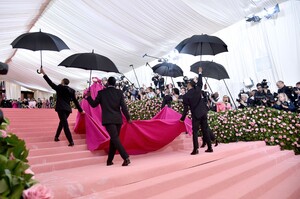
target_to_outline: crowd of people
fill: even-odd
[[[34,98],[28,98],[20,99],[22,98],[14,99],[6,99],[6,97],[0,98],[0,107],[5,108],[53,108],[54,106],[54,100],[52,96],[48,99],[42,98],[43,99],[39,98],[37,100]]]
[[[241,91],[237,100],[240,103],[239,108],[262,106],[271,107],[280,110],[295,112],[300,112],[300,82],[296,83],[295,87],[290,86],[286,86],[283,81],[277,81],[276,85],[278,89],[277,92],[270,92],[267,81],[263,80],[261,83],[257,83],[256,89],[252,90],[248,92]]]
[[[238,94],[238,98],[236,100],[238,104],[237,108],[242,109],[248,107],[253,107],[260,106],[271,107],[280,110],[295,112],[300,112],[300,82],[296,83],[295,87],[285,85],[283,81],[278,81],[276,84],[279,89],[275,92],[271,92],[269,89],[267,80],[263,80],[262,82],[257,84],[255,89],[246,92],[243,90]],[[161,107],[168,106],[170,107],[172,102],[182,102],[183,95],[187,92],[187,84],[190,80],[184,77],[183,82],[177,82],[179,88],[177,88],[172,84],[164,84],[164,78],[156,75],[152,78],[153,84],[147,87],[144,85],[140,88],[136,88],[133,84],[129,84],[128,81],[118,84],[118,88],[122,90],[127,100],[131,101],[149,99],[156,97],[162,99],[162,103]],[[229,110],[235,108],[231,100],[228,95],[224,95],[220,100],[219,92],[209,93],[205,84],[204,86],[202,95],[211,111],[219,112]],[[193,81],[197,82],[197,78],[193,78]]]
[[[238,104],[237,108],[244,109],[242,108],[261,106],[272,107],[276,109],[294,112],[300,112],[300,82],[296,83],[295,87],[285,85],[283,81],[278,81],[276,84],[279,89],[275,92],[271,92],[269,89],[267,80],[263,80],[261,83],[257,83],[256,88],[250,91],[241,90],[236,101]],[[148,86],[143,85],[141,88],[136,88],[134,84],[123,78],[116,82],[116,88],[122,90],[127,101],[132,101],[156,98],[161,98],[162,100],[161,109],[165,106],[171,107],[172,102],[182,102],[183,96],[187,91],[186,85],[191,79],[184,77],[182,82],[177,82],[177,87],[172,84],[166,84],[163,77],[156,75],[152,78],[153,83]],[[38,98],[37,100],[33,98],[31,99],[25,99],[21,100],[20,98],[16,100],[10,99],[0,98],[0,107],[7,108],[54,108],[55,103],[53,97],[48,98],[50,99],[44,99]],[[219,112],[229,110],[235,108],[233,103],[229,96],[225,95],[220,98],[219,93],[218,92],[210,93],[204,84],[202,95],[211,111]],[[79,103],[82,99],[82,94],[79,92],[76,93]],[[104,86],[107,82],[107,78],[103,77],[101,80]],[[197,76],[192,80],[197,82]]]

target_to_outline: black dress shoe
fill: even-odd
[[[218,146],[218,141],[216,140],[215,142],[215,146]]]
[[[70,144],[67,146],[72,147],[74,146],[74,142],[70,142],[72,143],[68,143]]]
[[[114,164],[113,162],[107,162],[107,166],[110,166]]]
[[[200,148],[204,148],[206,145],[206,143],[204,141],[201,146],[200,147]]]
[[[204,151],[210,153],[213,152],[213,149],[208,149]]]
[[[60,141],[58,137],[55,137],[54,140],[56,142]]]
[[[194,149],[191,153],[191,155],[194,155],[199,154],[199,150],[198,149]]]
[[[122,166],[127,166],[131,163],[129,159],[130,158],[126,158],[123,163]]]

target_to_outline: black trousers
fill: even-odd
[[[105,126],[110,136],[110,143],[108,157],[107,162],[112,162],[113,159],[117,149],[120,154],[121,156],[124,160],[128,158],[129,156],[125,150],[123,146],[120,141],[119,136],[122,124],[106,124]]]
[[[57,111],[59,118],[60,121],[57,129],[55,137],[59,137],[62,130],[63,128],[64,130],[65,135],[69,142],[69,143],[73,143],[72,135],[71,134],[68,123],[68,120],[67,120],[70,114],[70,112],[66,111]]]
[[[208,130],[208,125],[207,116],[206,114],[201,117],[202,118],[197,119],[193,117],[192,120],[193,139],[193,145],[194,149],[198,149],[199,148],[198,135],[199,128],[201,127],[201,128],[203,135],[203,139],[206,143],[207,144],[209,149],[211,149],[212,148],[211,143],[211,141]]]

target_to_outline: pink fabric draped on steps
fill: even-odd
[[[127,124],[125,117],[123,120],[124,122],[120,134],[120,139],[127,152],[131,155],[148,153],[149,152],[158,150],[171,142],[179,135],[183,132],[187,132],[191,134],[192,130],[191,125],[191,120],[187,118],[183,123],[179,121],[181,114],[168,107],[165,107],[155,116],[150,120],[137,120]],[[82,100],[81,105],[86,114],[85,115],[77,114],[77,117],[74,131],[77,133],[86,133],[86,140],[88,149],[92,151],[99,149],[108,150],[109,142],[110,137],[101,121],[101,107],[99,106],[92,108],[86,100]],[[95,83],[90,87],[92,98],[95,99],[97,92],[104,87],[100,83]]]

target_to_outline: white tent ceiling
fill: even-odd
[[[89,71],[56,66],[69,55],[76,53],[91,52],[94,48],[95,52],[108,57],[113,61],[121,72],[125,73],[131,70],[130,65],[137,67],[144,65],[149,59],[141,57],[146,53],[158,57],[168,54],[182,40],[195,34],[212,34],[239,21],[252,14],[287,0],[166,0],[75,0],[0,0],[0,61],[10,64],[8,75],[0,76],[1,79],[16,83],[28,88],[51,91],[41,76],[36,73],[40,65],[39,53],[22,49],[12,49],[10,43],[18,36],[26,32],[34,32],[40,30],[53,34],[61,38],[71,49],[59,52],[43,51],[43,66],[48,75],[57,83],[64,77],[68,77],[71,82],[71,86],[79,90],[85,88],[89,75]],[[94,72],[95,76],[104,76],[105,74],[98,72]]]

